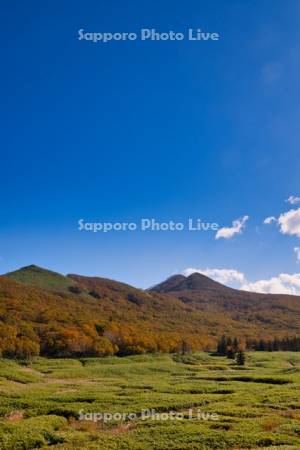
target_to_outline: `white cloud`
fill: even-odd
[[[289,196],[288,200],[287,198],[286,201],[286,202],[292,204],[290,205],[295,205],[300,203],[300,197],[293,196]]]
[[[281,294],[300,295],[300,273],[289,275],[291,274],[281,274],[276,277],[273,277],[269,279],[256,281],[257,282],[248,282],[242,285],[239,289],[254,292],[276,294]]]
[[[246,215],[241,218],[233,221],[232,223],[232,227],[224,227],[219,229],[216,234],[215,239],[219,239],[221,238],[228,239],[232,238],[235,234],[241,234],[246,225],[245,225],[247,221],[250,217]]]
[[[238,271],[234,269],[208,269],[210,268],[204,269],[188,268],[182,271],[182,275],[188,276],[194,273],[199,273],[207,276],[223,284],[228,285],[236,284],[236,283],[240,284],[246,282],[245,277],[243,273]]]
[[[297,261],[300,262],[300,247],[295,247],[294,250],[296,254]]]
[[[297,209],[293,209],[280,215],[278,219],[278,223],[280,228],[280,232],[283,234],[291,235],[295,235],[300,238],[300,208]]]
[[[273,216],[269,217],[267,217],[264,221],[263,223],[266,224],[270,224],[274,222],[277,222],[277,219]]]
[[[292,209],[282,214],[277,218],[273,216],[268,217],[264,220],[263,224],[272,224],[274,221],[279,226],[279,230],[282,234],[289,235],[294,235],[300,238],[300,208]],[[300,202],[300,198],[291,196],[286,201],[290,203],[294,204],[298,203],[298,199]]]
[[[260,280],[253,282],[248,281],[244,273],[234,269],[209,269],[211,268],[204,269],[188,268],[182,271],[183,275],[188,276],[195,272],[200,273],[209,277],[216,281],[228,286],[247,291],[260,293],[300,295],[300,273],[290,274],[282,274],[266,279]],[[297,249],[300,255],[300,248]]]

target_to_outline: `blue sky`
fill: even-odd
[[[300,247],[298,232],[282,232],[280,222],[263,226],[264,219],[300,207],[284,201],[291,195],[299,196],[300,139],[299,114],[300,3],[292,0],[229,1],[217,0],[213,3],[200,0],[151,2],[142,0],[128,2],[70,1],[46,3],[16,0],[2,5],[2,98],[0,246],[0,273],[33,263],[65,273],[77,273],[115,278],[137,286],[146,287],[186,268],[234,269],[244,274],[248,283],[284,274],[300,273],[294,248]],[[246,215],[250,217],[244,229],[230,239],[215,239],[214,232],[129,232],[97,233],[79,232],[77,221],[82,218],[88,222],[138,221],[142,217],[185,222],[189,216],[230,228],[232,221]],[[77,40],[80,28],[93,32],[138,32],[142,28],[153,28],[162,32],[173,30],[186,33],[189,27],[219,33],[222,38],[218,42],[165,41],[145,41],[98,43]]]

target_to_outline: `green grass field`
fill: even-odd
[[[145,450],[222,449],[300,449],[300,353],[266,353],[247,353],[246,367],[239,368],[234,361],[202,353],[194,355],[145,355],[122,358],[68,359],[49,359],[39,358],[29,363],[19,364],[13,361],[0,360],[0,450],[12,450],[42,448],[63,449]],[[102,421],[79,420],[82,413],[136,413],[135,419]],[[158,415],[172,410],[180,413],[182,417],[177,420],[156,420],[149,418],[144,420],[139,416],[144,409],[154,409]],[[207,413],[199,419],[188,417],[189,408]],[[215,414],[215,421],[208,417],[208,413]]]

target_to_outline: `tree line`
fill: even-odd
[[[235,359],[239,365],[244,365],[245,361],[245,350],[256,351],[267,351],[271,352],[276,351],[292,351],[296,352],[300,351],[300,337],[291,337],[268,339],[246,339],[244,343],[240,342],[238,338],[234,337],[234,338],[223,335],[219,340],[217,344],[216,353],[219,356],[225,356],[231,359]]]
[[[212,351],[214,344],[197,335],[184,335],[174,332],[161,332],[141,331],[139,327],[127,324],[122,324],[111,322],[107,324],[93,323],[69,326],[69,325],[62,326],[58,324],[40,324],[34,328],[27,323],[17,325],[0,323],[0,357],[25,359],[40,355],[52,357],[108,356],[113,355],[122,356],[146,353],[190,353],[200,351]],[[223,336],[218,340],[215,352],[218,356],[225,356],[231,359],[236,359],[239,365],[244,365],[245,355],[245,350],[256,351],[300,351],[300,337],[293,337],[266,339],[255,339],[241,340],[237,337]]]
[[[243,366],[245,363],[246,358],[245,355],[244,348],[241,342],[235,337],[236,338],[226,337],[224,334],[219,341],[218,341],[216,353],[219,356],[226,356],[230,359],[235,359],[238,365]]]
[[[249,350],[262,351],[271,351],[269,352],[278,351],[293,351],[297,352],[300,351],[300,337],[287,337],[282,339],[276,338],[268,340],[263,339],[257,340],[247,340],[246,345]]]

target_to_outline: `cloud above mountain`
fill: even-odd
[[[279,230],[282,234],[295,236],[300,237],[300,208],[292,209],[280,214],[278,218],[274,217],[275,216],[270,216],[265,219],[263,223],[267,225],[274,223],[278,224]],[[285,201],[293,205],[300,203],[300,197],[291,196]]]
[[[294,250],[296,254],[297,261],[300,262],[300,247],[295,247]]]
[[[300,272],[295,274],[281,274],[275,277],[269,279],[261,280],[254,282],[248,282],[242,285],[239,289],[253,292],[257,292],[273,294],[283,294],[300,295]]]
[[[249,219],[249,215],[246,215],[241,218],[234,220],[231,227],[224,227],[219,229],[216,234],[215,239],[219,239],[222,238],[227,239],[231,239],[234,235],[242,233],[246,225],[247,220]]]
[[[295,236],[299,238],[300,236],[300,207],[295,209],[290,209],[290,210],[280,214],[277,218],[274,216],[270,216],[264,219],[263,223],[266,225],[270,225],[275,223],[279,229],[279,232],[284,235]],[[300,197],[291,196],[285,201],[291,205],[295,205],[300,203]],[[293,247],[296,254],[297,261],[300,261],[300,247]]]
[[[264,222],[262,223],[267,224],[272,224],[273,222],[277,222],[277,221],[276,217],[272,216],[268,217],[264,220]]]
[[[300,204],[300,197],[292,196],[290,196],[290,198],[289,196],[287,200],[286,198],[286,202],[291,204],[292,205]]]
[[[281,294],[300,295],[300,273],[289,274],[283,273],[273,277],[254,281],[249,281],[244,273],[234,269],[224,269],[208,268],[204,269],[198,268],[187,268],[181,272],[183,275],[188,276],[196,272],[207,276],[218,282],[230,287],[253,292],[275,294]],[[266,217],[263,222],[266,225],[276,224],[281,234],[286,235],[300,237],[300,207],[296,207],[280,214],[278,217],[272,216]],[[214,239],[230,239],[237,234],[241,234],[246,226],[249,216],[245,215],[243,217],[233,221],[231,227],[224,227],[219,229]],[[300,197],[291,196],[285,201],[291,205],[295,205],[300,204]],[[296,255],[297,262],[300,262],[300,245],[293,248]]]
[[[183,276],[188,276],[194,273],[199,273],[207,276],[223,284],[232,286],[237,283],[240,284],[246,281],[245,277],[243,273],[233,269],[203,269],[188,268],[182,271]]]
[[[280,228],[280,231],[282,234],[293,235],[300,237],[300,208],[296,209],[293,209],[282,214],[281,214],[277,220],[278,223]]]
[[[208,268],[204,269],[188,268],[181,272],[184,276],[188,276],[194,273],[200,273],[209,277],[216,281],[225,285],[231,287],[252,292],[276,294],[281,294],[300,295],[300,273],[288,274],[283,273],[273,277],[252,282],[248,281],[245,274],[235,269],[220,269]],[[300,257],[300,250],[298,247],[297,249]]]

